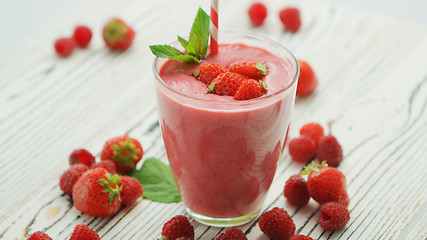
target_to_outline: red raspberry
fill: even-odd
[[[103,168],[108,171],[108,172],[112,174],[116,174],[117,172],[116,166],[114,162],[110,160],[103,160],[103,161],[96,163],[94,163],[91,167],[91,169],[102,168]]]
[[[262,25],[267,16],[267,9],[265,5],[259,2],[255,2],[257,3],[253,3],[248,10],[248,14],[251,22],[253,26],[258,26]]]
[[[55,41],[54,47],[56,52],[60,57],[65,57],[63,58],[70,56],[74,49],[75,45],[74,41],[72,39],[68,38],[61,38]]]
[[[60,187],[63,192],[67,194],[72,195],[73,187],[74,185],[77,181],[83,174],[85,172],[89,169],[86,165],[82,164],[73,164],[69,169],[64,172],[60,178]]]
[[[194,239],[194,228],[189,221],[188,218],[182,215],[177,215],[164,224],[162,230],[162,236],[165,237],[169,240],[173,240],[184,237],[191,239]]]
[[[77,45],[78,46],[82,48],[86,48],[89,44],[91,40],[92,36],[92,32],[88,27],[84,26],[77,26],[73,34],[73,39]]]
[[[26,240],[52,240],[52,238],[50,236],[43,232],[39,231],[35,232]]]
[[[312,123],[308,123],[301,127],[300,131],[300,135],[302,135],[310,138],[315,142],[316,148],[317,148],[320,138],[324,136],[324,131],[323,127],[320,124],[313,122]]]
[[[226,72],[218,75],[212,82],[209,86],[208,89],[209,92],[213,92],[219,95],[223,95],[234,96],[238,90],[243,81],[247,78],[239,74],[230,72]]]
[[[266,65],[260,63],[259,61],[255,62],[251,62],[243,61],[244,62],[239,62],[231,64],[228,68],[229,71],[232,72],[238,73],[246,77],[253,79],[260,79],[266,76],[268,72],[268,69]]]
[[[204,63],[199,66],[199,67],[193,74],[197,79],[209,85],[219,74],[227,72],[226,68],[218,64],[214,63]]]
[[[310,198],[309,192],[308,191],[307,184],[303,177],[301,175],[297,174],[290,177],[286,182],[284,190],[284,195],[287,199],[290,204],[297,206],[304,206],[309,202]]]
[[[143,189],[141,184],[136,178],[128,176],[120,176],[121,181],[117,184],[120,186],[118,187],[123,186],[121,192],[120,190],[120,194],[121,200],[123,205],[130,206],[134,204],[142,195],[143,193]]]
[[[266,235],[274,240],[290,240],[295,232],[295,226],[293,220],[283,208],[278,208],[276,207],[271,210],[262,214],[259,220],[259,226],[262,232],[264,232]]]
[[[69,161],[70,165],[76,164],[80,164],[79,163],[87,165],[89,168],[94,162],[95,164],[95,158],[90,152],[85,149],[77,149],[72,152],[69,157]]]
[[[313,238],[299,234],[295,235],[292,237],[292,240],[314,240]]]
[[[289,147],[289,152],[293,160],[297,161],[298,162],[305,163],[312,159],[315,156],[316,152],[316,147],[315,143],[312,139],[305,136],[300,136],[300,137],[292,139],[290,142]]]
[[[247,238],[246,236],[241,229],[235,228],[230,228],[225,232],[221,234],[217,237],[216,236],[215,240],[247,240]]]
[[[301,20],[300,13],[298,8],[291,7],[287,7],[289,8],[282,9],[279,14],[279,17],[284,26],[286,30],[290,32],[294,32],[298,31],[301,25]]]
[[[266,87],[261,81],[257,81],[252,79],[250,79],[243,82],[238,89],[234,97],[235,100],[247,100],[260,97],[266,93],[267,92]]]
[[[325,230],[329,230],[331,231],[340,229],[344,227],[348,222],[350,218],[350,216],[349,212],[346,207],[345,207],[339,203],[335,202],[330,202],[323,204],[321,207],[321,215],[319,221],[319,225]]]
[[[79,224],[77,225],[76,225],[71,236],[70,240],[100,240],[100,238],[99,236],[94,230],[83,224]]]
[[[135,34],[134,30],[122,20],[117,18],[114,18],[105,25],[103,29],[103,38],[107,47],[112,50],[123,51],[130,47],[132,44]]]
[[[327,164],[334,167],[338,165],[343,159],[343,151],[340,144],[338,142],[334,136],[330,135],[326,136],[324,136],[320,138],[317,152],[317,160],[320,162],[326,161]]]
[[[298,60],[300,67],[300,75],[298,81],[297,90],[296,94],[298,95],[296,96],[305,96],[311,94],[316,88],[318,84],[318,82],[313,70],[312,69],[310,65],[306,62],[301,60]]]

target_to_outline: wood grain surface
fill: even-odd
[[[161,204],[142,199],[133,207],[122,209],[114,216],[103,218],[89,216],[74,209],[70,197],[61,193],[58,185],[59,177],[68,167],[68,156],[75,148],[85,148],[98,155],[106,139],[126,133],[140,140],[146,152],[144,158],[155,157],[167,162],[159,127],[155,101],[152,68],[153,57],[147,46],[174,41],[177,34],[184,35],[188,33],[197,9],[200,5],[208,12],[210,1],[183,0],[127,1],[93,0],[71,11],[32,38],[18,50],[0,60],[0,177],[0,239],[24,239],[37,230],[45,231],[54,239],[68,239],[75,225],[83,223],[97,231],[102,239],[155,239],[160,236],[162,224],[176,214],[186,214],[182,204]],[[285,32],[278,18],[278,11],[289,3],[277,0],[268,1],[269,16],[263,27],[255,28],[250,26],[246,13],[249,1],[237,0],[233,1],[220,1],[220,30],[246,31],[266,36],[288,47],[298,58],[308,60],[319,78],[319,86],[312,96],[297,99],[290,134],[294,138],[303,124],[312,121],[318,122],[335,135],[343,146],[345,157],[339,168],[347,176],[347,186],[351,202],[349,207],[351,218],[345,229],[333,232],[323,231],[317,223],[320,213],[318,205],[312,199],[307,207],[297,208],[287,204],[282,192],[286,179],[302,169],[302,165],[292,162],[286,150],[281,160],[277,173],[262,210],[266,211],[276,206],[285,208],[294,220],[297,233],[305,234],[317,239],[427,239],[426,173],[427,159],[427,28],[349,9],[307,0],[292,2],[302,10],[303,25],[298,33],[292,34]],[[112,16],[119,16],[133,26],[137,33],[134,45],[123,53],[110,52],[104,46],[101,35],[102,25]],[[58,59],[53,50],[53,42],[57,37],[70,35],[76,24],[85,24],[95,30],[91,45],[87,50],[77,50],[70,58]],[[205,226],[192,220],[197,239],[212,239],[225,229]],[[239,227],[247,233],[249,239],[269,239],[258,229],[257,220]]]

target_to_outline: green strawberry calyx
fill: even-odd
[[[259,70],[258,74],[259,73],[263,75],[267,75],[268,73],[268,67],[265,65],[259,62],[259,60],[257,60],[255,67]]]
[[[314,161],[311,162],[312,167],[304,166],[304,170],[301,173],[301,175],[309,175],[313,172],[319,172],[321,168],[324,168],[328,166],[327,162],[326,161],[322,161],[322,163],[320,165],[318,164]]]
[[[138,159],[138,154],[142,151],[136,147],[134,143],[132,143],[131,138],[127,137],[125,141],[121,141],[117,144],[113,144],[111,147],[113,151],[113,155],[112,160],[114,161],[121,166],[129,166],[133,168],[135,167],[135,163],[134,161]]]
[[[104,35],[109,42],[113,44],[118,41],[124,38],[125,33],[126,34],[128,30],[124,23],[114,19],[113,19],[106,25]]]
[[[101,178],[98,181],[99,184],[105,187],[102,191],[104,193],[108,193],[109,195],[109,203],[111,204],[114,200],[116,197],[121,202],[120,191],[122,191],[123,185],[119,187],[118,184],[121,180],[119,176],[116,174],[113,175],[106,171],[105,174],[106,179]]]

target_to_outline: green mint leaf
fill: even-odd
[[[258,61],[257,62],[255,66],[259,71],[260,74],[267,75],[268,73],[268,69],[266,65],[262,64]]]
[[[149,46],[153,54],[161,58],[169,58],[181,55],[185,55],[182,52],[174,47],[167,45],[153,45]]]
[[[165,203],[169,203],[180,202],[181,200],[178,190],[171,171],[170,167],[159,160],[155,158],[150,158],[145,160],[141,169],[137,170],[133,170],[130,174],[130,176],[135,177],[142,185],[144,190],[143,195],[144,198],[157,202]]]
[[[185,49],[189,55],[192,55],[199,59],[204,59],[206,55],[208,47],[210,18],[201,8],[199,8],[194,22],[192,26],[188,43]]]
[[[200,62],[196,57],[189,55],[181,55],[177,56],[171,57],[169,59],[182,61],[189,62],[193,62],[200,63]]]
[[[183,48],[186,49],[188,44],[188,41],[183,38],[179,36],[178,35],[178,40]]]

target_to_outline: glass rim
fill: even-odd
[[[173,88],[164,82],[160,76],[158,71],[156,65],[159,59],[164,59],[156,56],[154,59],[152,67],[156,80],[169,90],[183,97],[203,102],[219,103],[223,104],[242,105],[257,103],[264,100],[271,99],[280,94],[288,90],[297,82],[300,70],[298,61],[294,54],[281,44],[276,41],[270,39],[256,34],[243,32],[233,31],[221,31],[220,34],[226,33],[224,34],[239,35],[244,37],[248,37],[264,41],[276,46],[283,50],[288,54],[289,54],[290,58],[296,66],[296,70],[292,76],[292,80],[288,82],[285,86],[271,94],[262,96],[261,97],[247,100],[235,101],[228,101],[216,100],[204,99],[188,95],[184,93]],[[171,43],[174,44],[178,43],[178,40]]]

